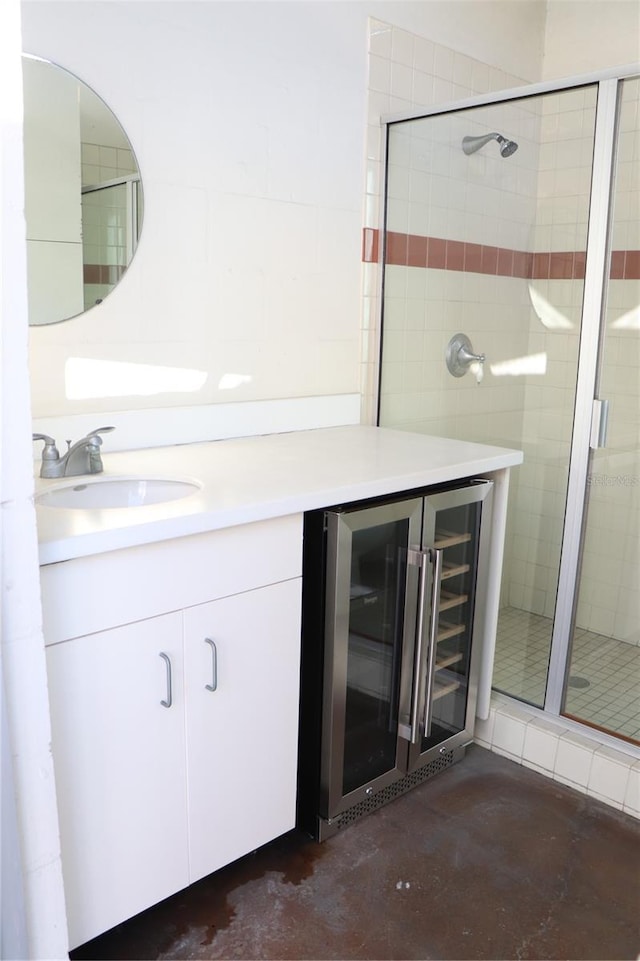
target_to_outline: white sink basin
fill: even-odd
[[[103,478],[84,482],[81,478],[74,478],[65,483],[38,493],[35,498],[37,504],[48,507],[86,510],[140,507],[163,503],[183,498],[195,493],[202,488],[199,483],[189,480],[137,478]]]

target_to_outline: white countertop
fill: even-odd
[[[64,509],[36,505],[40,563],[47,564],[126,547],[174,538],[402,491],[515,466],[523,462],[521,451],[375,427],[349,426],[116,453],[110,453],[108,435],[103,447],[104,474],[52,480],[36,479],[36,493],[67,482],[88,483],[111,477],[126,477],[194,479],[203,486],[195,493],[179,500],[141,507],[93,510]]]

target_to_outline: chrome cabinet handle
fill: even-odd
[[[424,619],[426,599],[426,589],[428,569],[427,561],[428,556],[426,551],[408,551],[408,561],[419,566],[417,630],[416,646],[414,660],[414,674],[411,707],[410,728],[410,744],[416,744],[419,740],[419,716],[422,685],[421,681],[423,654],[424,630]]]
[[[433,702],[433,689],[435,669],[437,658],[437,641],[439,614],[439,606],[443,564],[444,549],[429,548],[429,554],[434,567],[432,587],[429,635],[429,643],[427,661],[425,706],[424,719],[424,736],[429,737],[431,729]]]
[[[160,702],[163,707],[168,708],[172,707],[172,671],[170,657],[165,653],[160,651],[159,656],[165,661],[166,669],[166,677],[167,695],[166,700],[161,700]]]
[[[217,650],[215,642],[210,638],[205,638],[204,641],[211,646],[212,658],[212,683],[204,685],[207,691],[214,692],[217,690],[218,679],[217,678]]]

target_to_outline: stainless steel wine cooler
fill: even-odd
[[[453,486],[418,492],[400,499],[360,503],[309,513],[305,518],[301,729],[299,770],[299,825],[320,841],[460,759],[473,736],[480,656],[482,609],[490,527],[491,480],[465,480]]]

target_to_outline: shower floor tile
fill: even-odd
[[[640,681],[640,648],[584,629],[577,629],[575,633],[570,677],[565,712],[618,734],[640,740],[640,700],[638,696]],[[499,618],[493,684],[496,689],[539,707],[543,706],[553,623],[550,618],[513,608],[502,608]]]

